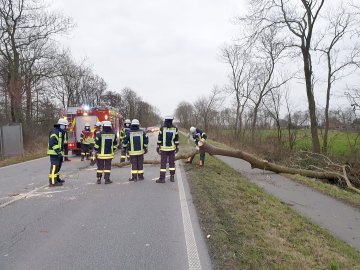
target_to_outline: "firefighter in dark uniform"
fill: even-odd
[[[82,152],[81,153],[81,161],[83,161],[86,156],[86,160],[88,160],[90,159],[91,149],[91,144],[93,141],[93,135],[91,130],[90,129],[90,125],[89,123],[85,123],[84,129],[81,133],[80,137],[81,147]]]
[[[93,130],[92,131],[93,135],[93,139],[94,143],[92,145],[91,143],[91,148],[94,149],[95,141],[96,141],[97,134],[101,132],[101,122],[97,122],[95,125]],[[95,151],[92,151],[91,157],[90,158],[91,160],[90,164],[93,165],[96,163],[96,156]]]
[[[125,149],[122,146],[126,136],[126,133],[129,132],[131,124],[131,123],[130,119],[125,119],[124,123],[124,127],[121,129],[120,134],[120,138],[119,149],[121,149],[121,152],[120,163],[125,161],[127,157]]]
[[[112,129],[111,121],[103,121],[103,130],[97,133],[97,138],[96,136],[94,148],[95,148],[97,159],[97,184],[101,184],[101,179],[104,172],[105,184],[109,184],[113,182],[110,180],[111,166],[112,159],[114,158],[114,152],[117,147],[117,137],[115,133]]]
[[[144,180],[144,172],[143,168],[144,156],[147,152],[148,142],[148,136],[144,131],[139,128],[140,122],[136,119],[132,119],[130,129],[126,134],[125,139],[123,145],[124,150],[129,154],[132,167],[131,172],[131,178],[129,178],[129,182],[130,181]]]
[[[157,146],[156,150],[161,156],[160,176],[156,183],[165,183],[166,167],[167,163],[169,163],[170,179],[171,183],[175,181],[175,155],[179,150],[179,141],[178,128],[172,125],[173,117],[168,116],[165,119],[164,126],[161,127],[159,132]]]
[[[65,132],[64,137],[64,156],[63,161],[71,161],[68,157],[68,122],[65,118],[67,124],[65,129],[64,132]]]
[[[198,148],[198,142],[201,141],[205,142],[207,138],[207,137],[206,133],[201,130],[194,127],[191,127],[190,130],[190,135],[194,141],[197,148]],[[200,167],[204,166],[205,160],[205,153],[204,151],[200,151],[200,156],[199,165]],[[192,163],[193,159],[194,159],[195,155],[192,155],[187,161],[187,163]]]
[[[65,129],[67,124],[67,120],[63,119],[59,119],[57,123],[54,127],[50,132],[49,135],[48,148],[47,153],[50,157],[50,164],[51,162],[49,177],[49,187],[58,186],[62,186],[62,183],[66,181],[61,180],[59,172],[61,168],[63,160],[64,150],[64,139]]]

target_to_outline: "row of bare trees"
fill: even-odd
[[[54,12],[40,0],[1,0],[0,5],[0,124],[15,123],[23,123],[25,140],[41,132],[45,133],[61,114],[60,112],[65,110],[70,106],[78,106],[85,104],[92,106],[101,106],[105,105],[117,108],[125,117],[137,118],[145,124],[153,125],[159,123],[159,118],[157,109],[145,102],[130,88],[123,89],[121,93],[108,91],[107,84],[103,78],[94,73],[93,69],[86,59],[76,60],[68,49],[64,49],[57,41],[61,35],[67,35],[75,25],[72,19],[61,14]]]
[[[221,94],[214,95],[214,91],[207,97],[199,98],[193,105],[182,101],[175,112],[181,125],[188,127],[192,124],[200,124],[206,129],[220,127],[230,129],[233,133],[235,139],[241,139],[245,133],[249,133],[250,142],[254,145],[258,128],[266,123],[277,130],[277,137],[281,140],[284,121],[288,123],[288,137],[291,148],[294,141],[295,119],[300,111],[306,116],[303,125],[308,126],[311,132],[312,151],[318,153],[322,151],[326,153],[329,145],[329,130],[334,119],[334,111],[341,111],[348,115],[351,111],[356,117],[359,107],[359,83],[358,79],[360,63],[360,8],[358,3],[345,0],[328,1],[322,0],[307,1],[301,0],[258,0],[248,2],[248,10],[244,15],[236,19],[241,34],[239,38],[221,48],[221,57],[229,70],[229,81],[219,92],[225,93],[228,98],[220,99]],[[295,91],[305,91],[307,103],[307,112],[294,106],[299,96]],[[346,105],[346,96],[349,102],[347,109],[331,100],[336,91],[337,97],[343,97],[342,103]],[[198,102],[204,100],[205,106]],[[190,112],[190,116],[184,112]]]

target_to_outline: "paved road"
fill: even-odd
[[[309,218],[313,222],[328,230],[337,237],[345,242],[349,243],[360,251],[360,210],[356,208],[347,205],[337,200],[316,191],[310,188],[294,182],[283,176],[267,171],[256,169],[252,169],[249,163],[239,159],[228,157],[218,157],[251,181],[263,188],[267,192],[278,198],[304,216]]]
[[[177,164],[177,175],[175,183],[157,184],[153,181],[159,176],[159,166],[145,166],[145,180],[140,182],[129,182],[130,167],[113,169],[111,179],[115,182],[110,185],[95,185],[96,169],[74,157],[71,162],[65,163],[63,169],[66,182],[63,187],[47,188],[47,179],[49,164],[48,158],[40,159],[0,169],[0,269],[178,269],[211,269],[210,259],[201,233],[185,176],[181,163]],[[150,136],[150,152],[146,159],[158,158],[155,152],[156,133]]]

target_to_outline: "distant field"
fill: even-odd
[[[329,131],[328,146],[328,151],[330,155],[339,156],[347,156],[354,152],[359,151],[360,153],[360,134],[355,132],[351,132],[347,133],[342,131]],[[296,130],[296,137],[295,148],[300,150],[308,150],[312,148],[311,139],[311,134],[309,129],[303,129],[299,130]],[[270,129],[268,130],[259,130],[256,134],[257,138],[265,142],[276,140],[277,136],[277,131],[274,129]],[[282,132],[282,139],[283,145],[288,146],[288,133],[285,128]],[[234,133],[230,130],[224,130],[223,133],[225,136]],[[319,130],[319,136],[320,142],[322,145],[322,135]],[[247,134],[248,138],[250,136]]]

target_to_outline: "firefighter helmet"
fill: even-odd
[[[112,127],[112,125],[110,121],[103,121],[102,123],[104,127]]]
[[[194,133],[196,130],[196,128],[195,127],[191,127],[190,129],[190,133]]]
[[[164,120],[172,120],[175,118],[172,116],[165,116]]]
[[[101,127],[101,122],[96,122],[95,127]]]
[[[131,121],[131,125],[138,125],[139,127],[140,124],[138,119],[134,119]]]
[[[131,120],[129,119],[125,119],[124,124],[131,124]]]
[[[66,119],[62,118],[60,118],[57,123],[59,125],[63,125],[67,126],[68,125],[68,121]]]
[[[85,123],[84,127],[85,126],[86,127],[90,127],[90,124],[89,123]]]

